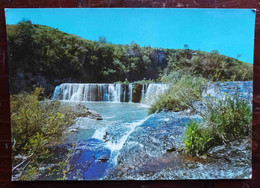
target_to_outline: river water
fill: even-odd
[[[103,120],[95,120],[83,117],[76,118],[76,123],[70,128],[78,130],[75,134],[71,134],[65,138],[64,143],[65,147],[69,147],[73,144],[77,144],[75,150],[69,160],[69,167],[66,180],[90,180],[113,179],[191,179],[197,178],[201,179],[222,178],[245,178],[250,176],[250,165],[243,161],[250,162],[249,156],[241,157],[245,161],[234,160],[234,164],[241,163],[238,170],[234,168],[233,164],[220,161],[206,162],[185,162],[182,155],[177,151],[169,153],[168,150],[178,150],[182,144],[182,136],[184,132],[186,124],[193,119],[200,119],[195,115],[195,117],[181,113],[163,112],[148,116],[148,106],[141,103],[135,103],[130,101],[136,101],[149,103],[155,98],[167,90],[167,85],[163,84],[156,84],[144,85],[135,88],[130,84],[127,86],[116,84],[64,84],[55,88],[54,99],[60,100],[64,103],[81,104],[92,110],[96,111],[102,116]],[[221,98],[224,93],[229,93],[232,89],[230,82],[219,86],[212,86],[210,94],[218,94]],[[252,88],[252,82],[239,82],[234,85],[238,87],[241,93],[249,93],[251,98]],[[223,175],[218,173],[218,166],[226,166],[230,171]],[[235,145],[234,150],[239,158],[242,150]],[[187,171],[194,175],[194,177],[187,176]],[[237,170],[241,171],[241,173],[236,173]],[[221,89],[216,91],[217,87]],[[208,96],[207,92],[204,97]]]
[[[82,117],[76,119],[76,123],[70,128],[75,128],[79,131],[77,133],[69,136],[65,140],[65,144],[72,144],[77,143],[76,152],[70,160],[71,164],[75,170],[72,170],[68,176],[68,179],[100,179],[107,174],[110,170],[114,168],[117,163],[117,157],[120,151],[128,137],[134,130],[138,126],[142,124],[147,118],[147,114],[148,110],[146,106],[140,103],[99,102],[81,102],[81,104],[92,110],[96,111],[104,118],[100,121]],[[87,166],[83,165],[87,163]]]

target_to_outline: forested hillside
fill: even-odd
[[[47,26],[31,24],[31,21],[24,21],[14,25],[7,25],[8,53],[8,57],[10,80],[10,87],[12,95],[21,91],[30,91],[36,86],[40,86],[44,87],[46,92],[50,94],[54,90],[55,86],[65,82],[90,83],[110,83],[119,81],[123,82],[127,79],[130,82],[147,79],[151,79],[162,82],[169,82],[179,75],[188,74],[194,76],[202,76],[213,81],[240,80],[252,80],[253,72],[252,64],[245,63],[233,58],[221,55],[215,50],[210,53],[199,51],[190,50],[187,45],[182,49],[166,49],[147,47],[141,47],[137,44],[133,42],[129,45],[117,45],[108,43],[104,37],[100,37],[98,41],[90,41],[71,34],[68,34]]]

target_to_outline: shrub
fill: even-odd
[[[250,135],[252,116],[252,112],[249,104],[247,100],[242,99],[237,96],[229,97],[231,96],[226,96],[224,100],[211,100],[207,101],[207,106],[208,110],[203,117],[203,123],[194,122],[190,122],[187,126],[184,138],[185,150],[189,155],[201,155],[206,153],[209,149],[213,147],[221,144],[226,143],[232,140],[246,137]]]
[[[26,93],[11,96],[11,105],[10,103],[11,111],[12,139],[13,145],[13,157],[19,154],[31,164],[26,168],[24,169],[22,179],[28,179],[30,176],[32,180],[37,175],[33,174],[38,167],[40,162],[48,158],[49,154],[48,147],[54,144],[62,135],[63,130],[74,123],[74,120],[77,115],[77,113],[72,106],[63,105],[58,101],[52,101],[48,102],[40,101],[39,100],[43,94],[44,90],[41,88],[36,88],[35,91],[30,94]],[[13,165],[17,165],[21,161],[13,160]]]
[[[213,144],[214,137],[211,136],[213,136],[213,132],[208,129],[202,127],[202,123],[196,122],[197,121],[192,121],[187,125],[186,129],[185,136],[184,140],[185,148],[184,148],[186,152],[187,153],[193,156],[196,155],[201,155],[205,153]]]
[[[217,126],[217,132],[218,136],[222,138],[224,140],[236,139],[236,138],[245,136],[249,136],[252,119],[252,113],[251,108],[247,100],[241,99],[237,96],[231,97],[226,95],[225,100],[221,101],[219,101],[214,105],[208,105],[210,106],[208,111],[209,111],[205,118],[209,124],[209,126]]]

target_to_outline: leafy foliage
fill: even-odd
[[[202,128],[202,127],[201,123],[195,121],[191,121],[187,126],[184,140],[185,148],[184,148],[187,153],[194,156],[195,155],[201,155],[205,153],[209,148],[213,146],[213,144],[212,131],[211,133],[208,129]]]
[[[210,53],[199,51],[193,51],[188,49],[184,50],[175,50],[171,49],[167,51],[167,61],[168,63],[164,73],[160,76],[164,79],[162,81],[170,82],[172,76],[177,73],[187,74],[195,76],[201,76],[209,80],[214,81],[223,81],[232,80],[230,81],[239,80],[241,81],[246,80],[252,80],[253,73],[253,66],[249,64],[245,63],[233,58],[218,54],[218,52],[214,51]]]
[[[141,47],[137,44],[133,42],[129,45],[115,45],[108,43],[105,37],[100,37],[98,41],[92,41],[86,40],[74,35],[64,33],[56,29],[40,25],[35,25],[28,21],[18,22],[18,25],[7,25],[8,53],[8,58],[10,70],[10,75],[11,93],[15,94],[21,91],[31,92],[35,86],[43,86],[48,95],[52,92],[55,86],[65,82],[89,82],[89,83],[125,81],[126,79],[130,82],[141,80],[157,79],[164,82],[170,82],[172,77],[175,76],[172,72],[177,72],[194,76],[201,76],[208,79],[215,80],[252,80],[252,65],[240,61],[232,58],[221,55],[216,51],[209,53],[190,50],[187,44],[184,50],[165,49],[146,47]]]
[[[11,108],[12,130],[13,153],[14,159],[18,154],[23,156],[28,162],[28,166],[23,173],[22,179],[26,180],[26,179],[35,177],[35,171],[40,165],[39,163],[49,157],[49,152],[48,147],[54,144],[62,135],[63,130],[67,127],[74,123],[74,120],[77,114],[73,108],[74,107],[62,105],[59,101],[44,102],[40,102],[39,99],[43,94],[43,88],[36,88],[35,91],[30,94],[26,93],[11,96],[11,102],[10,106]],[[17,160],[13,160],[13,166],[20,162]],[[33,174],[33,176],[29,176]]]
[[[204,118],[207,123],[209,127],[215,126],[217,127],[216,132],[217,136],[223,140],[227,140],[234,139],[241,136],[248,136],[250,133],[251,124],[252,120],[252,111],[248,101],[242,99],[237,96],[233,97],[227,96],[226,95],[225,100],[219,100],[217,103],[213,104],[213,102],[208,102],[208,105],[209,111],[205,116]]]

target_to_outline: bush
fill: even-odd
[[[213,144],[214,137],[212,137],[213,133],[213,132],[208,129],[203,128],[201,123],[195,121],[191,121],[187,126],[186,129],[185,136],[184,140],[185,148],[184,148],[186,152],[187,153],[193,156],[196,155],[201,155],[205,153]]]
[[[35,174],[31,174],[39,167],[39,163],[49,157],[48,147],[55,144],[55,143],[62,135],[63,130],[74,123],[74,120],[77,115],[73,107],[69,106],[62,105],[59,101],[53,101],[49,102],[39,101],[44,92],[42,88],[36,88],[34,92],[30,94],[26,93],[11,96],[11,118],[12,132],[13,152],[13,156],[22,155],[24,159],[30,163],[23,173],[22,179],[26,179],[35,177]],[[14,156],[13,167],[22,161],[15,160]]]
[[[210,127],[211,126],[217,126],[217,133],[219,137],[225,140],[235,139],[239,137],[248,136],[249,136],[250,132],[251,125],[252,119],[252,110],[247,100],[241,99],[237,96],[234,97],[226,96],[224,101],[219,101],[214,105],[210,105],[209,109],[209,113],[207,114],[205,118],[208,122]]]
[[[250,134],[252,118],[252,112],[249,104],[247,101],[236,96],[232,97],[226,96],[224,100],[220,100],[216,101],[215,100],[211,100],[207,102],[208,109],[206,113],[203,117],[203,123],[194,122],[190,122],[187,126],[184,138],[185,150],[189,155],[201,155],[206,153],[211,148],[218,145],[226,143],[232,140],[246,137],[251,135]]]
[[[180,79],[173,81],[172,84],[167,92],[159,97],[157,101],[151,106],[149,110],[149,114],[162,111],[163,109],[167,110],[176,111],[182,111],[188,109],[195,110],[194,106],[193,105],[194,101],[198,101],[201,99],[202,87],[206,82],[205,78],[199,77],[193,77],[189,75],[183,75]]]

